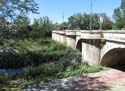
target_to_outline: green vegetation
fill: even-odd
[[[36,84],[41,83],[42,83],[58,79],[66,78],[68,77],[77,76],[89,73],[93,73],[98,72],[105,69],[104,67],[100,66],[89,66],[84,64],[80,64],[74,67],[72,65],[68,65],[65,69],[64,66],[62,64],[58,63],[59,64],[50,63],[48,64],[44,64],[37,68],[33,69],[32,69],[28,72],[32,74],[29,75],[28,73],[29,76],[33,76],[31,77],[26,76],[28,77],[26,78],[24,77],[19,79],[19,78],[13,81],[16,82],[15,85],[22,86],[30,85],[33,84],[38,83]],[[36,77],[34,77],[34,73],[35,75]],[[37,73],[38,76],[36,76]],[[38,70],[39,68],[39,72]]]
[[[104,69],[102,66],[91,66],[84,64],[79,64],[78,66],[74,68],[72,67],[68,67],[65,71],[61,72],[60,72],[56,75],[58,79],[59,78],[63,78],[75,76],[82,75],[88,73],[93,73],[98,72]]]
[[[72,60],[75,61],[79,60],[80,62],[81,58],[80,53],[75,50],[73,50],[70,48],[65,48],[67,47],[63,45],[51,40],[47,39],[47,40],[40,39],[34,40],[30,39],[26,39],[24,40],[20,40],[13,45],[16,50],[16,53],[11,51],[10,52],[0,53],[0,67],[3,68],[17,68],[30,65],[31,66],[37,66],[42,63],[53,62],[65,60],[66,60],[68,64],[68,62],[72,63]]]
[[[28,13],[38,13],[38,6],[34,0],[0,0],[0,50],[4,48],[5,47],[12,46],[13,43],[10,43],[10,41],[6,41],[9,39],[13,37],[13,35],[19,36],[17,35],[16,34],[16,30],[14,20],[18,17],[24,18],[27,17]],[[2,47],[1,45],[2,43]]]
[[[16,86],[21,87],[30,84],[39,83],[39,82],[41,83],[49,81],[56,79],[59,79],[74,76],[81,75],[85,73],[88,73],[97,72],[104,69],[103,67],[99,66],[89,66],[81,63],[81,55],[79,51],[71,49],[72,48],[67,47],[64,45],[56,42],[50,39],[39,39],[35,40],[31,39],[26,39],[24,40],[20,40],[14,45],[17,50],[16,53],[6,54],[1,54],[1,59],[0,61],[2,65],[0,65],[0,67],[5,68],[18,68],[23,67],[23,72],[12,75],[5,74],[0,76],[1,78],[0,80],[3,85],[2,86],[6,85],[13,86],[11,87]],[[5,61],[2,61],[3,60]]]
[[[76,14],[75,14],[69,17],[68,19],[68,23],[64,23],[64,25],[68,28],[72,29],[76,29],[89,30],[90,28],[90,14],[85,14],[87,13],[81,14],[82,13],[78,13]],[[104,18],[103,19],[102,25],[102,29],[105,30],[112,29],[112,22],[108,16],[104,13],[100,14],[96,13],[94,14],[92,14],[92,29],[95,30],[99,30],[100,28],[100,17]]]
[[[34,39],[39,38],[43,37],[41,38],[51,37],[51,34],[52,30],[56,29],[54,27],[56,26],[51,22],[53,21],[49,21],[51,20],[46,16],[38,19],[34,19],[34,20],[32,24],[30,24],[30,19],[29,21],[28,17],[23,18],[19,17],[17,17],[14,21],[14,23],[17,25],[15,26],[16,32],[16,36],[15,34],[16,38],[24,39],[25,38],[31,38]]]

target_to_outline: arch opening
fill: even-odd
[[[84,40],[80,39],[80,41],[79,39],[76,45],[76,47],[81,53],[82,51],[82,41]]]
[[[120,70],[125,71],[125,48],[117,48],[113,49],[106,53],[103,57],[101,61],[101,65],[113,68]]]
[[[84,41],[84,43],[92,45],[98,47],[96,48],[100,48],[100,39],[79,39],[77,43],[76,42],[76,47],[81,53],[82,51],[82,44]]]

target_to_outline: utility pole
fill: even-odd
[[[62,14],[62,21],[64,24],[64,11]]]
[[[92,0],[91,0],[90,9],[90,31],[92,31]]]
[[[62,25],[63,23],[62,27],[64,31],[65,30],[64,19],[64,11],[62,14]]]

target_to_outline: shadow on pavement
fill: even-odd
[[[22,89],[25,91],[29,91],[30,90],[32,91],[33,89],[37,91],[103,91],[110,90],[108,86],[106,86],[105,82],[97,80],[100,78],[98,77],[94,77],[84,76],[80,76],[78,77],[70,78],[53,81],[45,84],[39,84],[31,86],[28,86]]]

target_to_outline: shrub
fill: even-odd
[[[63,64],[59,63],[49,62],[51,63],[44,63],[36,67],[32,68],[33,67],[26,68],[25,73],[24,72],[25,77],[33,77],[40,76],[41,75],[45,77],[48,76],[53,76],[57,73],[61,71],[64,71],[64,67]]]
[[[105,67],[99,66],[89,66],[85,64],[79,64],[75,67],[71,66],[73,65],[69,65],[66,67],[64,67],[64,64],[55,62],[50,62],[52,63],[45,63],[37,67],[32,68],[30,67],[31,68],[26,68],[24,77],[22,78],[29,79],[33,78],[36,79],[42,79],[40,80],[44,82],[49,81],[56,79],[59,79],[69,77],[81,75],[88,73],[93,73],[98,72],[105,69],[103,68]]]
[[[19,68],[25,66],[26,66],[27,63],[26,62],[28,61],[25,55],[19,54],[5,53],[0,53],[0,68]]]
[[[29,39],[27,40],[18,40],[20,41],[16,44],[15,45],[16,50],[17,48],[17,53],[10,53],[12,52],[2,53],[0,55],[0,68],[17,68],[27,66],[38,66],[44,63],[55,62],[59,62],[64,64],[64,66],[70,65],[73,64],[71,65],[75,64],[74,65],[80,62],[81,60],[81,54],[77,51],[67,47],[66,46],[49,39],[43,39],[33,40]]]

